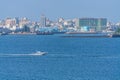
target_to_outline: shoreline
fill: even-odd
[[[36,35],[36,33],[10,33],[7,35]]]
[[[60,37],[67,38],[112,38],[114,37],[108,36],[62,36]]]
[[[120,38],[120,35],[95,35],[95,34],[93,35],[90,34],[89,36],[88,34],[82,35],[82,34],[81,35],[71,35],[71,34],[68,35],[68,34],[61,35],[61,36],[59,35],[60,37],[63,37],[63,38]],[[36,34],[36,33],[23,32],[23,33],[8,33],[8,34],[5,34],[3,35],[4,36],[4,35],[39,35],[39,34]],[[40,34],[40,35],[49,35],[49,34]],[[53,35],[55,35],[53,34]],[[1,35],[1,36],[3,36]]]

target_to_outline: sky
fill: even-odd
[[[43,14],[48,18],[51,20],[56,20],[61,17],[65,19],[84,18],[82,17],[99,18],[106,18],[109,20],[107,21],[116,22],[120,22],[120,9],[119,11],[120,5],[120,0],[0,0],[0,19],[4,19],[8,17],[14,18],[15,17],[20,17],[18,18],[25,17],[29,18],[29,19],[34,21],[38,21],[40,20],[40,16]]]

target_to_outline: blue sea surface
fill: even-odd
[[[0,80],[120,80],[120,38],[68,38],[66,37],[64,38],[59,35],[11,35],[8,35],[4,36],[0,36]],[[30,55],[28,54],[33,54],[37,51],[43,51],[47,52],[46,54],[42,56],[38,55],[34,56],[35,55]]]

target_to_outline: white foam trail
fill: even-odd
[[[96,54],[94,55],[90,54],[92,55],[82,55],[82,57],[86,57],[95,58],[107,58],[105,59],[112,58],[120,58],[120,55],[100,55]]]
[[[76,57],[76,55],[66,54],[49,54],[46,56],[54,58],[71,58]]]
[[[0,56],[14,56],[12,57],[17,56],[43,56],[39,54],[0,54]]]
[[[110,59],[120,58],[120,56],[102,56],[104,57],[100,57],[98,58]]]
[[[47,52],[36,51],[35,53],[29,54],[0,54],[0,56],[41,56],[46,54]]]

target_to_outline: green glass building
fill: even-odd
[[[84,27],[89,27],[89,29],[94,29],[96,31],[101,31],[105,29],[107,24],[107,19],[105,18],[79,18],[77,21],[77,25],[78,29],[82,29]]]

